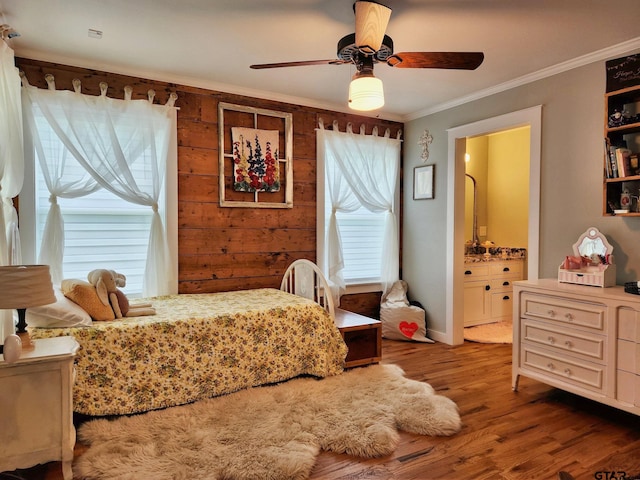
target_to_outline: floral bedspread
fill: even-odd
[[[154,316],[136,317],[107,322],[94,322],[92,327],[72,328],[29,328],[33,339],[69,335],[74,336],[81,346],[76,358],[76,380],[74,388],[74,412],[96,416],[128,414],[183,404],[204,398],[228,393],[252,386],[282,381],[304,374],[324,377],[342,373],[347,348],[338,329],[327,312],[311,300],[274,289],[256,289],[212,294],[184,294],[149,298],[158,313]]]

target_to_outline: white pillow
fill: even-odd
[[[59,287],[55,286],[54,291],[57,301],[51,304],[26,309],[26,318],[27,325],[31,327],[52,328],[58,328],[88,326],[92,326],[92,320],[89,314],[78,305],[64,296]]]

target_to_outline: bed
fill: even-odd
[[[268,288],[209,294],[182,294],[148,299],[158,313],[152,316],[127,318],[109,322],[93,322],[91,326],[64,328],[29,328],[32,339],[70,335],[76,338],[81,347],[76,359],[76,380],[74,388],[74,412],[94,416],[130,414],[188,403],[200,399],[228,393],[249,387],[283,381],[301,375],[324,377],[339,374],[343,369],[347,348],[330,314],[314,301],[280,290]]]

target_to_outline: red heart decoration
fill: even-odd
[[[418,324],[414,322],[408,323],[410,322],[403,321],[399,323],[399,328],[403,335],[404,334],[407,338],[412,338],[415,333],[419,328]]]

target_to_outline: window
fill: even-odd
[[[76,278],[86,280],[88,272],[96,268],[105,268],[114,270],[125,275],[128,282],[123,290],[131,297],[138,297],[142,295],[142,284],[146,261],[152,212],[148,207],[130,203],[103,189],[99,190],[86,196],[75,198],[57,198],[64,221],[65,246],[62,265],[64,278]],[[35,259],[39,258],[45,224],[50,206],[48,190],[38,164],[36,164],[35,177],[35,210],[36,214],[35,233]]]
[[[367,284],[380,284],[382,248],[384,231],[384,214],[370,212],[365,207],[360,207],[357,211],[348,213],[337,212],[336,216],[340,232],[345,265],[343,275],[346,285]],[[325,232],[328,227],[328,222],[331,211],[330,202],[324,202],[328,207],[325,211]]]
[[[387,291],[399,276],[399,227],[397,209],[399,198],[400,141],[386,137],[358,135],[325,130],[321,127],[318,131],[318,184],[317,189],[318,206],[317,247],[318,263],[337,292],[336,297],[346,292]],[[335,216],[336,230],[332,225],[332,212]]]

